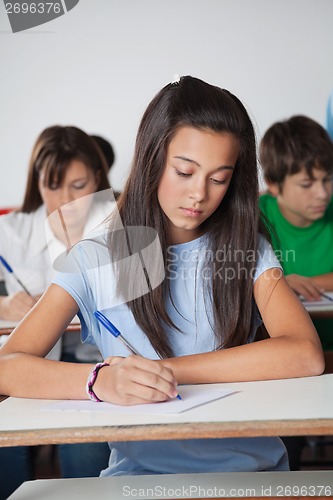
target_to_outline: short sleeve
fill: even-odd
[[[259,235],[258,254],[257,263],[257,267],[254,276],[254,283],[258,278],[259,276],[267,270],[273,268],[278,268],[282,270],[282,268],[269,242],[261,235]]]
[[[80,242],[71,250],[67,256],[62,256],[62,259],[57,258],[56,265],[57,272],[55,275],[52,282],[63,288],[65,290],[71,295],[76,302],[79,308],[78,316],[79,316],[81,324],[81,336],[83,340],[87,338],[92,327],[91,322],[91,310],[92,306],[91,301],[92,296],[85,270],[87,269],[86,256],[82,248],[82,244]]]
[[[111,263],[109,250],[105,243],[105,238],[102,236],[95,239],[86,239],[79,242],[69,251],[68,255],[64,254],[58,257],[54,262],[54,266],[58,272],[54,277],[53,282],[67,291],[73,298],[76,302],[79,308],[78,314],[81,324],[81,337],[83,342],[94,344],[100,348],[100,334],[97,321],[94,315],[94,311],[98,310],[102,310],[117,304],[115,297],[116,291],[116,286],[113,273],[113,266]]]

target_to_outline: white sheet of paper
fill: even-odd
[[[329,298],[322,297],[322,299],[318,301],[307,301],[302,298],[302,302],[306,309],[310,309],[313,308],[333,306],[333,301],[328,299]],[[332,299],[333,299],[333,292],[325,292],[325,296],[326,295]]]
[[[194,387],[188,386],[179,386],[179,392],[183,400],[174,399],[159,403],[146,404],[129,406],[122,406],[109,403],[97,403],[92,401],[80,400],[65,400],[43,407],[42,410],[51,411],[49,410],[72,411],[83,411],[119,413],[150,414],[180,413],[201,405],[229,395],[236,391],[228,390],[209,389],[209,386],[205,385],[201,387],[199,386]]]

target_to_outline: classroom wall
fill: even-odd
[[[333,83],[333,0],[80,0],[77,6],[66,14],[51,22],[29,30],[13,34],[2,1],[0,5],[0,59],[1,63],[0,96],[0,163],[1,167],[0,206],[17,205],[22,202],[28,161],[33,143],[42,129],[53,124],[75,125],[90,133],[102,135],[111,140],[116,151],[116,162],[111,174],[111,182],[117,190],[122,188],[130,164],[136,131],[141,115],[152,96],[163,86],[172,80],[174,74],[191,74],[228,89],[241,98],[255,121],[258,138],[272,122],[297,113],[307,114],[324,125],[326,100]]]

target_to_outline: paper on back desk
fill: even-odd
[[[318,301],[306,301],[303,296],[302,298],[301,296],[301,300],[306,309],[316,308],[321,307],[329,307],[333,306],[333,302],[327,298],[323,297]],[[333,292],[326,292],[325,295],[326,295],[332,299],[333,299]]]
[[[200,386],[179,386],[179,394],[183,397],[181,401],[176,398],[164,402],[158,403],[124,406],[107,403],[97,403],[92,401],[80,400],[66,400],[42,407],[42,410],[51,411],[49,410],[64,411],[82,411],[119,413],[144,414],[165,414],[180,413],[190,409],[224,397],[234,393],[235,391],[210,388],[209,385],[204,385]]]

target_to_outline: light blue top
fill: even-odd
[[[188,473],[228,471],[247,471],[288,470],[288,463],[285,448],[280,438],[242,438],[224,439],[128,442],[124,443],[110,443],[111,451],[109,467],[102,472],[101,476],[137,474]],[[97,320],[92,313],[97,310],[102,311],[143,356],[153,359],[159,359],[143,331],[136,325],[131,312],[116,291],[113,267],[110,263],[109,253],[105,245],[105,236],[97,242],[80,242],[71,253],[62,267],[64,271],[57,274],[53,281],[68,291],[78,304],[82,330],[82,340],[98,346],[104,358],[111,355],[127,356],[128,352]],[[175,356],[209,352],[217,347],[212,325],[212,314],[207,296],[212,277],[207,274],[204,262],[207,257],[207,238],[203,236],[190,242],[169,247],[170,269],[170,288],[172,300],[168,298],[166,307],[172,320],[181,331],[166,327]],[[249,278],[255,280],[267,269],[280,266],[270,246],[264,239],[260,238],[257,266],[254,276]],[[134,280],[137,281],[140,275],[140,261],[138,259]],[[251,336],[252,342],[256,327],[261,322],[258,314],[257,323]],[[231,273],[228,279],[232,279]]]

